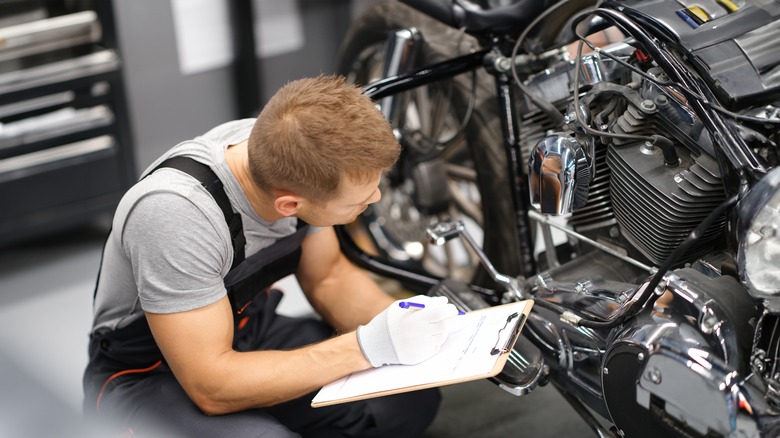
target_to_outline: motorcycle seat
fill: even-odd
[[[519,33],[536,17],[553,3],[548,0],[519,0],[509,5],[495,7],[488,9],[483,9],[476,5],[462,0],[400,0],[404,3],[454,28],[464,28],[467,33],[475,35],[489,33],[506,34]]]

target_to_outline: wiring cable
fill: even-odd
[[[581,317],[555,304],[540,298],[534,298],[534,303],[560,314],[562,319],[576,326],[594,329],[608,329],[616,327],[636,315],[642,308],[653,305],[661,294],[655,292],[667,272],[678,263],[680,258],[710,227],[727,209],[732,207],[738,202],[739,197],[735,195],[719,205],[692,231],[686,237],[667,258],[663,264],[655,273],[643,289],[637,292],[639,296],[631,299],[629,303],[624,307],[610,320],[599,321]]]
[[[610,59],[630,69],[647,80],[661,87],[673,87],[679,90],[691,98],[696,99],[712,110],[719,112],[734,119],[749,122],[760,124],[767,124],[780,126],[780,120],[764,119],[735,113],[726,109],[719,105],[710,101],[700,94],[683,85],[676,82],[668,81],[663,81],[651,75],[611,53],[602,50],[577,33],[578,39],[589,47],[593,51]]]
[[[447,145],[458,138],[464,133],[471,118],[475,107],[476,98],[478,82],[478,77],[477,70],[472,70],[471,87],[471,92],[465,113],[457,131],[449,138],[445,140],[436,140],[436,144],[440,146]]]
[[[708,215],[694,230],[689,233],[685,240],[679,244],[649,281],[638,299],[632,301],[633,305],[628,308],[619,316],[613,321],[598,322],[598,321],[581,320],[578,324],[580,326],[599,329],[611,328],[618,325],[627,319],[633,317],[637,311],[632,310],[636,306],[652,306],[660,296],[655,290],[658,286],[667,272],[678,263],[679,259],[710,227],[714,221],[724,214],[727,209],[735,205],[740,198],[735,195],[722,203],[712,211]]]
[[[520,79],[517,70],[516,59],[520,48],[530,31],[543,20],[569,2],[568,0],[562,0],[544,11],[528,24],[515,42],[511,55],[511,70],[512,76],[519,90],[550,119],[555,126],[562,126],[564,118],[558,109],[551,103],[541,98],[526,87]]]

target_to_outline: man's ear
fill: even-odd
[[[290,194],[284,194],[286,195],[279,196],[275,198],[274,203],[275,210],[280,214],[286,217],[294,216],[299,210],[302,204],[302,199],[298,196]]]

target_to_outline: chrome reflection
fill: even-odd
[[[532,205],[543,213],[557,215],[567,214],[586,203],[590,171],[584,149],[575,138],[565,133],[556,133],[542,139],[534,148],[529,159],[529,186]]]

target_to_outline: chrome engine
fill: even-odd
[[[726,187],[736,179],[717,157],[715,142],[683,95],[673,87],[657,85],[669,81],[662,70],[655,67],[647,70],[657,81],[650,80],[604,56],[605,52],[632,62],[641,50],[629,39],[583,57],[579,73],[574,62],[566,60],[526,82],[526,86],[566,111],[569,130],[553,132],[544,123],[544,117],[526,101],[521,135],[529,161],[529,188],[534,206],[545,214],[564,215],[568,226],[558,248],[545,247],[549,267],[530,283],[530,294],[589,319],[612,321],[647,286],[650,278],[705,218],[728,198]],[[634,317],[606,330],[578,326],[547,308],[537,308],[527,324],[527,336],[542,350],[551,368],[551,378],[565,390],[614,423],[620,436],[758,436],[756,412],[775,412],[780,406],[780,335],[780,305],[765,311],[739,280],[734,243],[729,237],[729,218],[724,214],[714,220],[677,260],[655,289],[655,303]],[[764,87],[765,94],[760,97],[732,84],[742,67],[724,68],[725,56],[715,63],[715,51],[705,50],[711,65],[720,65],[705,82],[721,82],[718,92],[734,111],[776,119],[780,105],[776,88]],[[777,165],[777,138],[765,139],[745,129],[741,135],[773,167]],[[582,128],[583,122],[603,132],[664,136],[671,145],[593,135]],[[580,74],[580,108],[575,108],[572,96],[561,97],[561,83],[567,81],[571,90],[574,74]],[[735,41],[756,40],[751,28],[740,30],[748,37],[720,38],[715,45],[729,47]],[[766,419],[760,434],[777,435],[780,429],[776,419]],[[775,53],[761,59],[780,66],[780,54]],[[734,63],[756,63],[748,49],[747,61],[738,58]],[[670,31],[685,34],[683,27],[670,26]],[[662,2],[652,2],[656,16]],[[705,56],[691,45],[690,54]],[[670,9],[679,5],[666,2]]]
[[[592,145],[589,158],[592,162],[592,180],[582,183],[582,177],[578,178],[578,190],[587,192],[587,202],[565,212],[541,211],[550,214],[572,213],[567,222],[577,231],[618,245],[638,258],[659,266],[706,215],[726,199],[721,171],[712,151],[712,142],[690,109],[651,83],[643,81],[639,87],[634,83],[594,82],[587,100],[594,101],[603,93],[616,96],[597,104],[597,122],[611,132],[648,134],[660,133],[673,140],[677,164],[665,165],[662,148],[643,142],[614,141],[606,143],[573,130],[542,137],[526,131],[524,145],[538,145],[525,151],[531,158],[531,178],[535,173],[533,160],[540,155],[540,144],[563,141]],[[684,257],[688,262],[712,250],[726,226],[725,217],[719,219]],[[629,71],[616,71],[615,67],[604,67],[597,54],[586,58],[592,76],[620,79],[629,75]],[[559,82],[558,78],[545,75],[530,81],[536,90],[546,90],[545,82]],[[623,43],[603,49],[617,53],[625,52],[627,46]],[[529,126],[537,115],[533,113],[527,115],[523,126]],[[574,75],[570,62],[559,66]],[[620,110],[620,98],[632,103]],[[573,108],[568,117],[573,120]],[[619,235],[622,242],[614,239]]]

